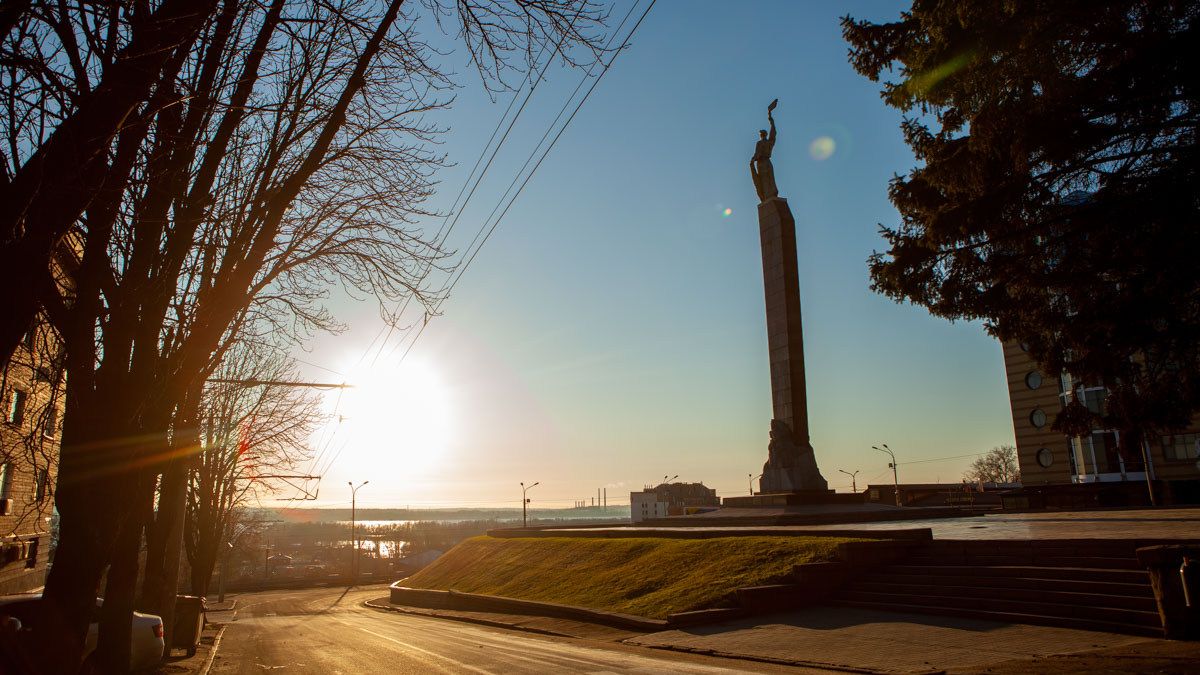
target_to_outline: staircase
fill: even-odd
[[[1164,633],[1147,572],[1139,567],[1133,551],[1145,542],[1093,541],[935,541],[918,550],[902,562],[875,570],[849,582],[833,599],[834,604],[892,611],[903,611],[1161,637]]]

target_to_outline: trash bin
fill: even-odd
[[[1136,552],[1138,561],[1147,568],[1163,624],[1165,637],[1171,639],[1200,640],[1200,545],[1159,545],[1139,548]]]
[[[199,596],[185,595],[178,595],[176,601],[173,630],[171,635],[172,643],[169,647],[186,649],[189,656],[194,656],[199,643],[205,620],[205,599]]]

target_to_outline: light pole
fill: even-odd
[[[898,486],[898,475],[895,456],[886,443],[881,443],[882,447],[872,446],[872,448],[888,454],[892,460],[888,467],[893,468],[894,482],[894,487],[896,506],[901,506],[901,501]]]
[[[856,484],[856,476],[861,470],[857,470],[852,473],[844,470],[839,469],[838,471],[847,475],[851,477],[852,481],[852,492],[857,493]]]
[[[522,505],[523,523],[523,527],[527,527],[527,504],[530,502],[526,495],[528,490],[540,484],[540,480],[526,487],[522,481],[520,484],[523,491]]]
[[[757,476],[753,476],[753,474],[748,474],[748,481],[750,497],[754,495],[753,486],[753,480],[756,478],[761,478],[764,474],[760,474]]]
[[[356,488],[350,480],[347,484],[351,487],[352,493],[352,540],[353,542],[351,568],[351,585],[356,584],[357,580],[358,556],[358,542],[356,534],[356,496],[357,490],[369,483],[369,480],[361,482]]]

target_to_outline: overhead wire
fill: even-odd
[[[541,69],[531,68],[515,93],[476,160],[467,178],[460,189],[434,237],[435,243],[440,246],[449,235],[490,165],[533,93],[555,55],[561,50],[561,37],[554,50]],[[381,327],[350,370],[357,369],[366,359],[378,343],[379,347],[371,361],[371,366],[374,366],[396,327],[396,320],[402,317],[413,297],[411,292],[393,315],[394,320]],[[533,81],[518,111],[509,122],[509,126],[497,144],[467,197],[459,208],[459,202],[492,144],[525,86]],[[313,475],[322,475],[334,463],[332,458],[321,471],[317,470],[335,435],[335,431],[329,434],[328,438],[318,442],[321,448],[314,457],[310,470]],[[340,425],[339,408],[341,397],[341,390],[334,408],[333,414]],[[545,49],[545,44],[533,59],[536,64]],[[430,271],[431,262],[420,273],[422,277]],[[338,374],[343,374],[316,364],[308,364]],[[339,456],[346,446],[344,442],[334,456]],[[450,221],[451,213],[455,216],[454,221]],[[537,76],[533,78],[535,71]]]
[[[498,216],[488,229],[487,224],[509,193],[545,140],[582,86],[591,76],[591,68],[560,110],[555,119],[549,126],[497,203],[468,246],[470,254],[456,271],[442,293],[433,310],[435,315],[465,272],[492,235],[546,158],[597,86],[610,69],[616,58],[628,45],[633,36],[657,1],[651,0],[633,27],[622,41],[621,45],[607,62],[602,64],[602,69],[556,134]],[[544,78],[545,72],[555,55],[561,52],[561,37],[553,52],[537,72],[537,78],[531,77],[535,69],[531,68],[521,86],[514,95],[472,168],[467,180],[457,195],[441,227],[435,235],[435,241],[440,245],[446,240],[461,216],[501,148],[508,137],[532,96],[538,85]],[[524,86],[532,82],[515,115],[511,119],[500,140],[492,150],[491,154],[476,178],[475,172],[495,137]],[[379,342],[379,348],[372,360],[372,366],[379,359],[396,326],[395,321],[389,323],[387,330],[381,328],[355,364],[356,369]],[[329,434],[322,448],[314,458],[312,474],[320,476],[331,467],[334,461],[338,458],[348,442],[344,442],[320,471],[316,470],[337,432]],[[417,331],[400,358],[400,362],[404,361],[430,320],[431,313],[426,311]],[[615,38],[639,4],[640,0],[633,4],[613,33],[605,49],[607,51]],[[412,298],[411,293],[393,317],[397,318],[403,314]],[[402,338],[388,354],[393,353],[406,341]],[[336,416],[341,400],[341,390],[335,406],[334,413]],[[459,206],[459,200],[466,191],[466,198]],[[338,372],[321,366],[315,366],[331,372]],[[415,323],[403,330],[406,334]],[[480,236],[486,228],[486,234],[480,241]],[[467,185],[472,185],[468,193]],[[379,341],[380,336],[384,336],[382,342]],[[539,59],[535,56],[534,63]],[[475,178],[474,185],[471,178]]]
[[[435,312],[449,298],[450,293],[457,284],[483,247],[494,233],[498,226],[530,181],[572,121],[589,98],[621,52],[625,50],[633,36],[657,1],[658,0],[650,0],[644,11],[624,39],[609,61],[603,65],[602,69],[592,82],[592,84],[548,145],[504,208],[488,228],[486,219],[481,227],[480,232],[487,228],[486,233],[455,274],[443,292],[435,307]],[[400,362],[404,361],[423,332],[429,321],[430,315],[426,313],[426,317],[400,358]],[[638,5],[634,4],[621,22],[622,26]],[[576,90],[576,93],[590,75],[590,70]],[[564,111],[574,97],[574,92],[564,105]],[[531,154],[530,158],[537,153],[537,149],[541,146],[541,141]],[[553,127],[553,122],[543,137],[543,141]],[[393,352],[403,344],[402,340],[393,348]],[[508,192],[507,190],[498,204],[502,203]],[[521,175],[519,171],[513,182],[519,179]],[[619,27],[613,34],[619,31]]]

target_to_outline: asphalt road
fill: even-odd
[[[314,589],[246,594],[239,597],[237,619],[227,626],[211,671],[215,674],[318,673],[322,674],[379,673],[538,673],[682,673],[803,672],[782,666],[655,650],[608,641],[550,637],[441,619],[412,616],[363,607],[362,602],[385,595],[381,587],[367,590]]]

